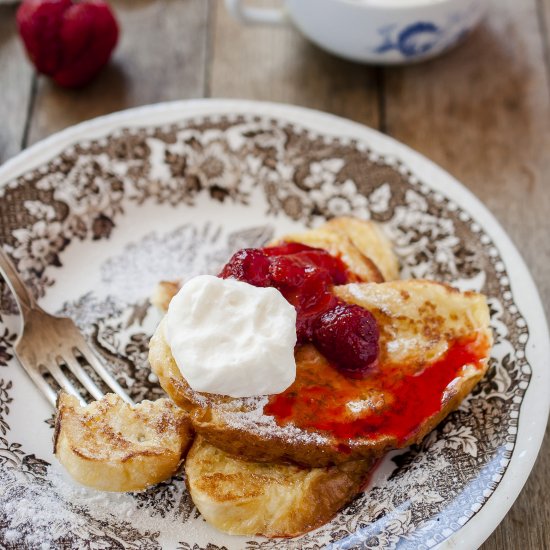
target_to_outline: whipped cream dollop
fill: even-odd
[[[223,279],[208,275],[201,275],[187,281],[171,301],[165,319],[165,337],[178,367],[191,388],[195,391],[227,395],[233,397],[244,397],[280,393],[289,387],[295,380],[296,372],[294,349],[296,342],[296,311],[276,288],[258,287],[233,279]]]

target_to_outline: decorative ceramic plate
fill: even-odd
[[[478,547],[502,519],[527,479],[542,439],[549,408],[548,332],[538,294],[519,255],[491,214],[461,185],[436,166],[404,146],[365,127],[328,115],[288,106],[236,101],[196,101],[146,107],[98,119],[66,130],[28,149],[0,169],[0,239],[45,309],[72,317],[135,401],[163,395],[147,364],[147,342],[160,318],[147,299],[158,280],[185,279],[198,273],[215,273],[234,250],[246,246],[259,246],[275,235],[315,225],[332,216],[348,214],[381,222],[393,242],[405,277],[430,278],[488,294],[495,340],[489,373],[462,406],[424,440],[422,445],[388,455],[376,472],[369,487],[330,523],[297,539],[285,540],[227,536],[206,525],[185,490],[184,474],[139,494],[98,493],[73,484],[52,455],[52,410],[15,361],[12,346],[20,326],[16,308],[6,287],[2,287],[0,307],[0,539],[3,548],[108,548],[249,549],[386,548],[413,549]]]

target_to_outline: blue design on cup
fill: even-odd
[[[391,50],[398,50],[404,57],[414,57],[423,55],[430,51],[438,42],[442,36],[441,29],[433,23],[429,22],[416,22],[404,28],[393,41],[389,35],[393,27],[387,27],[378,31],[384,36],[384,42],[374,50],[377,53],[384,53]]]
[[[410,57],[424,54],[431,50],[436,44],[440,36],[440,29],[433,23],[418,22],[405,28],[399,35],[398,41],[399,49],[403,55]]]

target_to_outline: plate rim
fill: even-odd
[[[453,200],[477,220],[482,220],[483,228],[499,249],[507,270],[513,295],[523,317],[529,318],[530,335],[526,348],[527,357],[533,368],[532,377],[521,404],[515,446],[507,468],[499,484],[483,506],[471,519],[437,546],[439,550],[455,548],[468,548],[480,546],[501,522],[519,495],[532,470],[542,444],[550,410],[550,369],[543,368],[550,355],[550,337],[542,301],[528,267],[511,239],[491,212],[471,191],[448,172],[420,153],[392,137],[357,122],[317,110],[288,104],[249,100],[208,98],[167,102],[131,108],[91,119],[69,127],[53,134],[25,149],[0,166],[0,188],[24,173],[47,161],[75,143],[102,137],[121,128],[142,127],[152,124],[159,126],[197,117],[235,116],[240,114],[261,116],[301,125],[314,134],[353,139],[364,142],[375,151],[402,163],[430,187]],[[540,413],[535,415],[535,410],[542,411],[542,423]]]

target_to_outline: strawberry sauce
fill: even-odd
[[[463,367],[470,364],[480,368],[488,350],[488,343],[479,341],[475,337],[453,342],[443,356],[431,364],[414,368],[410,365],[383,364],[369,371],[366,377],[361,380],[355,380],[330,367],[329,363],[310,345],[297,350],[297,363],[300,369],[292,386],[282,393],[271,397],[264,409],[264,414],[274,416],[279,424],[292,423],[301,429],[313,429],[328,432],[340,439],[350,439],[371,434],[395,437],[401,445],[415,433],[423,422],[441,410],[445,388],[460,375]]]
[[[432,364],[393,364],[382,358],[388,353],[380,353],[379,330],[374,316],[364,308],[344,303],[332,293],[333,286],[359,281],[340,259],[323,250],[296,243],[283,243],[277,246],[260,249],[244,249],[237,252],[224,267],[219,276],[223,278],[231,277],[258,286],[276,287],[296,309],[298,345],[295,350],[297,369],[295,382],[283,393],[271,396],[263,413],[274,417],[279,425],[291,423],[300,428],[327,432],[342,440],[375,434],[379,437],[394,437],[401,445],[417,432],[424,421],[441,411],[445,391],[451,382],[461,375],[463,366],[470,364],[480,369],[488,351],[488,343],[475,335],[451,342],[446,352]],[[341,444],[342,452],[349,451],[346,444]]]

